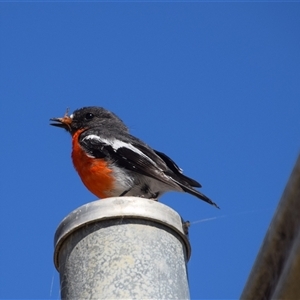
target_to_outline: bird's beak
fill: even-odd
[[[50,125],[66,129],[67,131],[71,132],[71,127],[72,119],[69,115],[68,117],[68,109],[66,113],[63,118],[51,118],[50,121],[54,121],[56,123],[50,123]]]

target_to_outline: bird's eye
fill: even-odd
[[[94,117],[94,114],[90,113],[88,113],[85,115],[85,119],[90,120]]]

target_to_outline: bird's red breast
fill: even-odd
[[[73,134],[72,139],[72,158],[74,166],[78,173],[82,181],[87,188],[95,195],[100,198],[104,198],[109,197],[114,186],[114,180],[112,175],[112,171],[109,167],[107,162],[102,159],[98,159],[90,157],[87,154],[81,147],[78,140],[79,136],[83,130],[78,130]]]

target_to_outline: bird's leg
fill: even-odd
[[[130,190],[126,190],[120,194],[119,197],[125,196]]]

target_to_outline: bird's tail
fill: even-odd
[[[209,198],[200,192],[191,187],[188,186],[180,183],[181,182],[177,182],[183,190],[184,191],[190,194],[195,196],[200,199],[214,206],[219,209],[221,208],[214,202]]]

